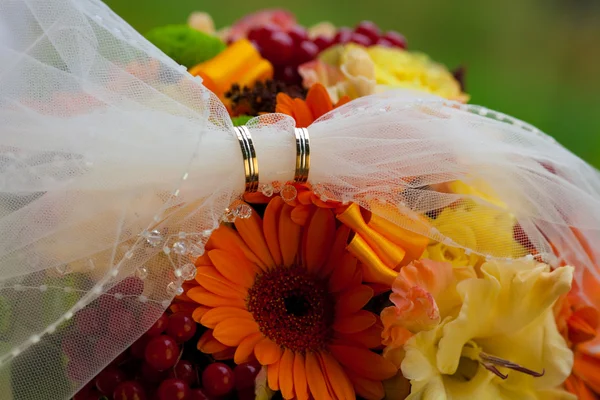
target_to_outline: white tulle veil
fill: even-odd
[[[66,399],[148,329],[168,305],[183,280],[179,271],[198,253],[218,224],[226,208],[244,192],[244,177],[241,152],[225,107],[200,81],[161,52],[98,0],[0,0],[0,390],[16,399]],[[584,287],[585,279],[600,278],[597,265],[600,228],[600,177],[597,171],[534,127],[496,112],[411,91],[394,91],[358,99],[328,114],[309,127],[312,151],[309,181],[325,199],[354,202],[399,224],[435,239],[492,258],[514,258],[514,247],[500,243],[489,251],[457,237],[447,237],[432,226],[409,222],[461,199],[469,199],[491,209],[504,210],[515,216],[522,236],[527,238],[546,262],[575,264],[577,283]],[[294,121],[284,115],[272,114],[251,120],[248,126],[254,138],[262,183],[292,180],[295,164]],[[91,325],[101,321],[100,335],[87,335],[70,329],[75,317],[85,314]],[[478,191],[459,195],[443,189],[445,183],[458,180],[475,187]],[[127,279],[131,275],[144,278],[142,287]]]

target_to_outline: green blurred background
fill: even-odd
[[[271,0],[220,0],[216,1],[190,0],[105,0],[107,4],[143,34],[154,26],[171,23],[184,23],[191,11],[206,11],[212,15],[218,28],[228,25],[247,13],[269,7],[283,7],[295,13],[300,23],[308,26],[326,19],[339,26],[351,26],[364,19],[370,19],[384,29],[396,29],[407,37],[410,49],[423,51],[452,69],[463,64],[468,68],[466,82],[467,90],[472,96],[471,103],[484,105],[530,122],[553,136],[568,148],[598,168],[600,164],[600,0],[506,0],[502,1],[474,0],[451,1],[447,0],[387,0],[353,1],[302,0],[295,3]]]

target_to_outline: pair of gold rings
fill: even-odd
[[[245,126],[240,126],[234,128],[242,153],[244,165],[245,181],[245,191],[249,193],[258,191],[259,181],[259,173],[258,162],[254,145],[249,129]],[[296,165],[295,169],[294,182],[299,183],[307,183],[310,166],[310,142],[307,128],[295,128],[296,150]]]

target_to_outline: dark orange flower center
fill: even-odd
[[[248,291],[247,308],[252,314],[260,329],[261,333],[279,345],[294,351],[302,352],[309,351],[316,351],[323,348],[331,334],[331,328],[334,318],[334,300],[327,290],[327,283],[309,274],[303,267],[293,266],[288,268],[282,267],[263,273],[257,276],[253,285]]]

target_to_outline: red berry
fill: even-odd
[[[107,292],[110,294],[115,294],[119,293],[128,296],[138,296],[142,294],[144,287],[144,283],[141,279],[134,277],[127,277],[113,287]]]
[[[137,382],[133,381],[127,381],[119,384],[115,389],[113,393],[113,400],[146,400],[146,394],[141,384]]]
[[[294,43],[292,39],[287,33],[279,31],[272,34],[264,41],[259,43],[262,50],[262,56],[271,62],[276,65],[285,65],[292,59]]]
[[[222,363],[213,363],[206,367],[202,374],[202,385],[206,393],[212,396],[222,396],[226,395],[232,391],[234,386],[234,374],[230,367]]]
[[[127,352],[122,352],[124,353],[120,353],[110,364],[110,365],[117,366],[121,364],[128,359],[129,355],[128,356]],[[97,346],[101,342],[100,339],[97,343]],[[96,351],[98,351],[98,346],[97,348],[96,346]]]
[[[75,319],[75,324],[78,331],[79,332],[84,335],[93,335],[97,333],[101,324],[100,317],[95,307],[87,307],[76,313]]]
[[[254,388],[255,379],[259,372],[261,367],[258,363],[254,362],[238,364],[234,369],[235,385],[237,390],[239,391],[243,389]]]
[[[175,366],[169,373],[169,378],[176,378],[185,381],[188,385],[192,386],[196,383],[197,377],[196,371],[192,363],[188,361],[184,360],[180,360]]]
[[[197,325],[195,321],[191,317],[188,313],[184,312],[177,312],[169,317],[168,323],[167,334],[174,338],[177,341],[181,343],[185,342],[193,337],[196,333]]]
[[[320,50],[318,46],[311,41],[305,40],[299,44],[295,52],[294,57],[294,64],[297,65],[310,61],[316,58]]]
[[[145,353],[146,347],[148,343],[151,338],[147,335],[143,335],[135,342],[131,345],[130,350],[131,353],[134,358],[140,359],[144,359],[145,357]]]
[[[117,386],[122,382],[126,380],[124,372],[114,367],[108,367],[99,373],[95,380],[95,383],[97,390],[106,395],[112,394]]]
[[[343,27],[345,28],[340,28],[334,37],[334,43],[339,44],[345,44],[349,42],[353,32],[350,28]]]
[[[385,38],[381,37],[374,43],[377,45],[385,47],[397,47],[391,41]]]
[[[352,33],[350,38],[350,42],[354,43],[367,47],[372,45],[373,41],[369,37],[364,35],[360,33]]]
[[[254,41],[260,44],[269,38],[273,33],[281,31],[280,27],[276,25],[268,23],[264,25],[255,27],[251,29],[248,33],[247,38],[249,40]]]
[[[387,31],[382,37],[393,43],[395,47],[403,48],[404,49],[407,45],[405,37],[401,34],[395,31]]]
[[[163,335],[151,338],[145,349],[145,361],[157,370],[165,370],[174,366],[177,361],[179,354],[179,348],[175,340],[169,336]]]
[[[201,389],[197,388],[191,390],[189,400],[210,400],[210,397],[204,393],[205,392]],[[253,395],[252,399],[256,398]]]
[[[290,85],[297,85],[301,83],[302,79],[295,66],[287,66],[282,69],[276,70],[275,78],[284,82]]]
[[[374,23],[370,21],[363,21],[357,25],[354,32],[362,34],[370,38],[373,43],[378,39],[381,34],[380,28]]]
[[[129,332],[135,327],[136,323],[135,317],[132,312],[125,309],[121,309],[113,311],[110,315],[109,320],[107,326],[109,332],[114,334],[115,336],[120,334],[123,332]]]
[[[323,36],[318,36],[318,37],[314,39],[314,42],[319,48],[322,51],[328,48],[334,44],[334,39]]]
[[[160,371],[156,369],[147,363],[143,363],[141,367],[141,376],[143,381],[150,384],[157,384],[167,378],[170,374],[166,371]]]
[[[301,26],[295,26],[293,27],[287,31],[288,35],[291,37],[295,44],[299,44],[303,41],[308,40],[308,35],[306,29]]]
[[[146,333],[146,335],[151,336],[156,336],[162,334],[167,328],[169,319],[166,314],[163,313],[161,316],[152,326]]]
[[[190,388],[186,382],[180,379],[167,379],[160,384],[158,391],[159,399],[162,400],[187,400],[190,396],[191,392]]]

